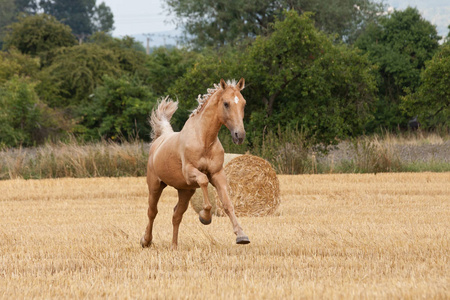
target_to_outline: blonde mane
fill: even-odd
[[[198,113],[199,113],[202,108],[205,104],[211,97],[216,92],[221,89],[220,84],[214,84],[213,88],[209,88],[207,89],[207,93],[203,95],[199,94],[197,100],[199,104],[197,108],[193,110],[189,117],[192,117]],[[237,83],[235,79],[231,80],[227,80],[226,84],[229,86],[236,87]]]

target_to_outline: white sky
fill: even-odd
[[[164,2],[163,0],[97,0],[97,5],[103,2],[110,7],[114,16],[114,23],[115,29],[113,33],[114,36],[135,35],[140,34],[161,32],[175,29],[176,28],[175,24],[164,22],[171,19],[163,10],[162,6]]]
[[[114,15],[114,22],[115,29],[113,33],[114,36],[137,35],[148,33],[156,33],[166,31],[174,30],[177,26],[169,21],[173,20],[163,9],[164,0],[97,0],[97,4],[104,2],[110,7]],[[443,1],[427,0],[426,5],[424,0],[386,0],[383,2],[391,4],[396,9],[404,9],[409,5],[413,7],[417,7],[425,19],[438,26],[438,31],[442,34],[447,35],[447,27],[450,22],[450,7],[439,7],[424,9],[427,7],[434,7],[433,2],[439,3]]]

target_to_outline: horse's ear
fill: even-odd
[[[221,88],[224,90],[227,88],[227,85],[223,78],[221,78],[220,83]]]
[[[243,90],[245,87],[245,79],[243,78],[241,78],[237,84],[237,87],[239,90]]]

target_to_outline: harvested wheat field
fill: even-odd
[[[178,252],[170,249],[172,235],[171,214],[176,201],[176,191],[167,188],[162,196],[154,228],[154,245],[144,250],[138,244],[147,223],[147,194],[145,178],[109,178],[0,181],[0,298],[140,298],[163,299],[183,298],[198,299],[231,299],[370,298],[450,298],[449,238],[450,218],[450,173],[398,173],[370,175],[316,175],[280,176],[281,204],[274,215],[263,217],[241,217],[240,221],[252,241],[248,246],[236,245],[229,218],[214,217],[211,226],[201,225],[193,208],[188,208],[180,228]]]

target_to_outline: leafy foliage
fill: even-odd
[[[96,32],[110,32],[115,29],[114,28],[114,18],[110,8],[103,2],[99,5],[100,6],[95,7],[93,18],[93,31]]]
[[[409,114],[418,116],[422,126],[429,127],[434,127],[438,125],[449,126],[450,114],[450,44],[446,44],[436,53],[430,61],[426,63],[426,67],[421,74],[421,84],[415,94],[410,94],[403,98],[403,107]]]
[[[195,101],[198,91],[204,91],[218,81],[220,77],[229,78],[245,77],[248,84],[243,94],[247,101],[246,113],[247,117],[248,136],[252,143],[260,139],[266,129],[275,128],[279,124],[293,128],[298,125],[302,127],[306,136],[325,146],[331,143],[336,143],[336,137],[340,138],[360,133],[371,115],[375,101],[375,79],[371,65],[357,50],[352,50],[345,46],[336,46],[322,33],[317,30],[307,14],[300,16],[294,11],[286,12],[285,20],[276,22],[272,34],[267,37],[259,37],[244,53],[234,50],[225,51],[221,56],[203,54],[193,68],[175,83],[170,90],[171,94],[176,95],[181,100],[180,107],[184,112],[196,106]]]
[[[98,139],[99,137],[109,139],[116,140],[120,138],[134,138],[140,136],[144,138],[148,138],[150,133],[147,119],[151,110],[155,103],[155,98],[148,87],[142,85],[140,81],[135,78],[131,78],[128,76],[123,76],[117,79],[105,75],[103,85],[98,87],[95,91],[91,103],[85,107],[81,108],[81,123],[84,127],[85,135],[88,139]]]
[[[113,38],[103,33],[95,33],[88,42],[79,46],[59,48],[53,52],[54,56],[50,62],[48,67],[42,70],[40,78],[41,82],[38,86],[39,95],[52,107],[63,107],[83,105],[89,101],[89,95],[93,94],[94,90],[103,83],[103,76],[108,75],[114,77],[119,77],[124,74],[129,74],[137,77],[142,80],[146,79],[149,73],[145,65],[147,58],[144,53],[134,50],[135,40],[126,36],[124,39]]]
[[[173,120],[175,130],[181,129],[191,110],[197,107],[196,97],[222,78],[228,79],[246,77],[246,89],[242,92],[247,101],[245,118],[248,149],[289,162],[291,168],[298,168],[309,148],[323,149],[343,138],[373,132],[380,125],[392,130],[398,124],[405,124],[409,117],[418,115],[422,125],[433,127],[448,123],[449,50],[448,41],[434,57],[439,46],[436,28],[422,18],[417,10],[410,8],[387,15],[379,13],[384,4],[364,0],[255,2],[221,1],[212,3],[202,0],[166,1],[190,34],[197,49],[157,48],[147,56],[141,44],[129,37],[118,39],[98,30],[109,30],[113,24],[112,14],[104,3],[97,6],[94,0],[67,1],[57,0],[35,0],[0,0],[0,22],[7,24],[15,20],[14,14],[20,11],[31,15],[43,7],[58,17],[41,14],[21,17],[9,27],[4,52],[0,52],[0,144],[9,146],[32,145],[61,135],[63,131],[76,134],[78,138],[121,140],[138,136],[148,141],[149,126],[146,119],[157,98],[168,95],[181,102]],[[77,20],[77,38],[89,35],[80,46],[70,28],[56,19],[66,23]],[[358,49],[349,46],[356,38]],[[220,133],[229,141],[229,133]],[[234,149],[225,141],[226,149]],[[300,138],[288,141],[295,134]]]
[[[252,81],[260,83],[257,91],[263,104],[267,107],[267,114],[272,116],[274,104],[278,97],[289,84],[298,79],[305,76],[305,72],[309,67],[313,65],[315,59],[331,46],[331,42],[327,39],[325,35],[321,34],[316,30],[312,21],[308,15],[298,16],[297,12],[288,12],[285,20],[280,22],[276,22],[274,26],[274,32],[268,37],[258,37],[253,45],[249,49],[249,57],[248,66]]]
[[[51,134],[57,134],[69,128],[62,128],[66,124],[57,112],[49,108],[39,100],[34,89],[34,84],[29,82],[23,78],[14,77],[0,86],[0,146],[16,146],[21,145],[28,146],[42,142]]]
[[[58,22],[53,16],[42,14],[24,17],[19,17],[19,21],[10,25],[8,34],[5,38],[5,49],[10,49],[15,48],[22,52],[22,53],[40,57],[44,63],[48,60],[50,51],[62,47],[72,46],[76,44],[76,40],[71,32],[71,28]]]
[[[417,9],[410,7],[403,11],[396,11],[391,15],[381,17],[378,23],[372,23],[356,42],[357,46],[368,54],[370,60],[379,66],[379,92],[380,102],[375,117],[375,121],[368,126],[371,131],[380,126],[392,129],[398,125],[407,123],[407,116],[403,116],[399,108],[400,97],[405,95],[405,88],[415,91],[419,85],[420,73],[425,66],[425,62],[431,58],[438,48],[438,42],[440,38],[437,34],[436,28],[429,22],[423,19]]]
[[[108,49],[112,51],[118,58],[119,66],[121,70],[137,76],[143,80],[149,76],[149,70],[145,66],[147,59],[145,52],[135,50],[141,44],[135,41],[134,38],[127,36],[121,39],[112,37],[104,32],[97,32],[90,37],[88,41],[90,43],[96,44],[104,49]]]
[[[14,0],[0,0],[0,48],[1,48],[3,41],[2,42],[5,33],[4,30],[6,26],[13,22],[15,14],[15,5]]]
[[[166,0],[169,12],[174,14],[180,27],[184,28],[194,45],[199,47],[208,46],[221,46],[239,43],[248,38],[254,39],[257,35],[266,35],[272,31],[270,24],[283,17],[283,10],[294,10],[300,13],[314,12],[313,18],[318,28],[330,34],[335,34],[348,40],[354,40],[359,31],[382,9],[383,5],[365,0],[312,1],[312,0],[302,1],[298,0],[290,1],[271,1],[267,0],[255,1],[237,1],[221,0],[212,2],[207,0]]]
[[[16,10],[17,12],[29,14],[35,14],[38,12],[39,8],[38,0],[15,0]]]
[[[317,31],[308,15],[299,16],[296,12],[291,11],[286,13],[285,21],[275,23],[273,34],[266,38],[259,37],[249,50],[248,77],[250,81],[259,83],[251,87],[251,94],[259,97],[258,101],[264,104],[265,111],[252,115],[252,120],[258,128],[267,127],[274,127],[278,123],[284,126],[302,126],[309,138],[313,137],[325,146],[337,142],[335,138],[340,138],[361,133],[363,126],[371,117],[371,113],[375,100],[375,83],[371,66],[367,59],[354,50],[350,49],[346,46],[334,46],[330,40],[323,34]]]
[[[96,0],[41,0],[39,3],[41,8],[46,13],[52,15],[65,24],[71,27],[74,33],[80,40],[89,35],[97,31],[102,31],[107,32],[113,30],[113,16],[110,8],[103,3],[96,7]]]
[[[79,105],[85,102],[93,92],[95,88],[101,84],[104,75],[114,76],[120,73],[118,58],[113,51],[94,44],[84,44],[79,46],[59,49],[55,52],[55,56],[50,65],[43,73],[48,76],[38,86],[39,93],[48,104],[53,107],[66,107],[70,105]],[[54,90],[45,90],[48,85],[54,85]]]
[[[40,66],[40,62],[38,58],[32,58],[31,56],[20,53],[18,50],[13,49],[8,52],[0,52],[0,84],[1,84],[9,80],[15,76],[20,77],[35,77],[39,70]]]
[[[152,88],[153,93],[159,96],[166,95],[168,89],[176,80],[184,75],[194,64],[199,56],[196,52],[190,51],[184,48],[180,49],[174,48],[169,49],[164,47],[157,48],[149,55],[145,66],[149,73],[146,83]]]

